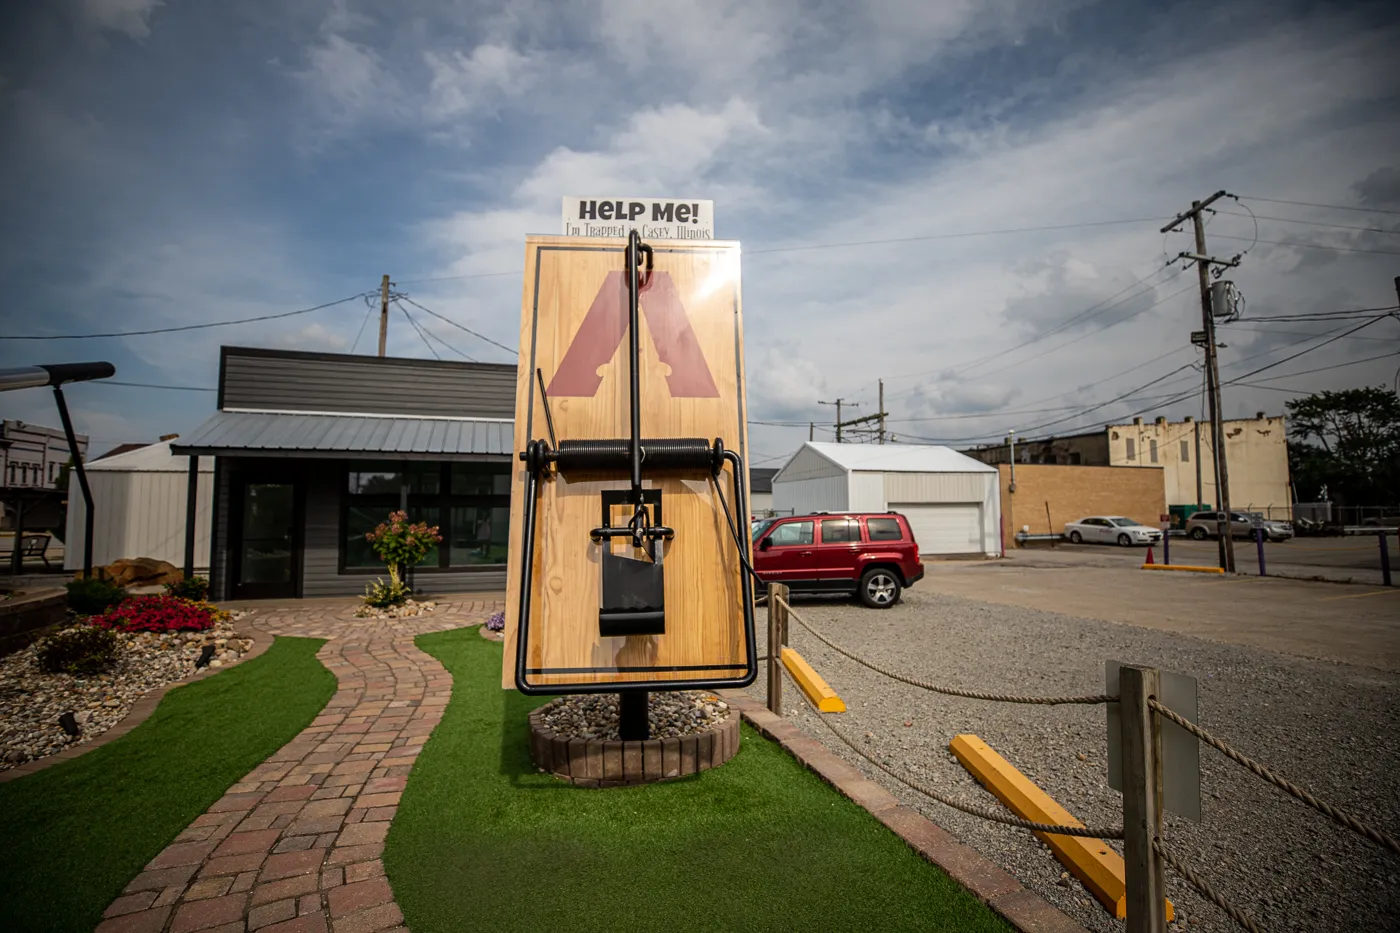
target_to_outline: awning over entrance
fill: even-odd
[[[187,455],[344,458],[389,456],[405,459],[430,459],[510,456],[513,446],[513,422],[507,420],[441,418],[356,414],[248,411],[219,411],[170,448],[174,454]]]

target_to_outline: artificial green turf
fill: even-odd
[[[781,749],[745,726],[739,754],[724,766],[689,779],[633,788],[584,791],[537,771],[529,760],[527,713],[541,701],[500,689],[501,647],[462,630],[418,637],[417,644],[444,664],[454,677],[452,701],[414,768],[387,840],[384,862],[398,901],[414,933],[469,930],[518,931],[680,931],[903,930],[1007,931],[1006,924],[862,809],[839,795]]]
[[[231,786],[306,727],[335,692],[337,679],[314,657],[323,640],[278,637],[265,654],[204,680],[172,689],[148,719],[124,737],[65,763],[0,786],[0,929],[7,931],[77,931],[94,929],[106,908],[141,869]]]

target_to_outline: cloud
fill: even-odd
[[[323,35],[307,51],[307,65],[295,75],[311,99],[322,120],[336,131],[346,132],[372,116],[396,117],[400,111],[400,90],[395,79],[384,66],[378,53],[368,46],[353,41],[338,33],[332,32]]]
[[[150,34],[150,20],[156,8],[164,5],[164,0],[78,0],[77,9],[79,21],[88,28],[98,31],[106,31],[122,33],[133,39],[146,39]]]
[[[1393,167],[1385,167],[1378,169],[1352,186],[1362,203],[1367,206],[1384,207],[1393,207],[1400,204],[1400,169]]]
[[[533,76],[530,71],[530,60],[509,46],[497,44],[478,45],[468,56],[456,51],[445,53],[425,52],[424,60],[432,75],[428,98],[423,110],[423,116],[430,121],[440,123],[483,112],[494,112],[506,100],[532,90]]]
[[[277,333],[268,338],[268,345],[279,348],[312,351],[323,351],[328,352],[343,351],[349,348],[351,341],[344,331],[332,331],[322,324],[317,322],[306,325],[295,331]]]

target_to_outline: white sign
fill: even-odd
[[[713,240],[714,236],[713,201],[676,199],[565,197],[563,201],[563,234],[567,236],[600,237],[622,237],[635,228],[643,239]]]

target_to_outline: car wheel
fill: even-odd
[[[860,582],[859,596],[865,606],[879,609],[888,608],[898,602],[901,594],[901,584],[894,572],[884,568],[872,568],[863,575]]]
[[[1127,533],[1121,533],[1116,540],[1120,547],[1130,547],[1132,544],[1132,539]]]
[[[1202,541],[1207,538],[1207,532],[1203,527],[1197,526],[1191,530],[1190,535],[1193,540]]]
[[[1069,536],[1070,541],[1075,544],[1081,544],[1083,540],[1082,535],[1079,531],[1072,531]]]

